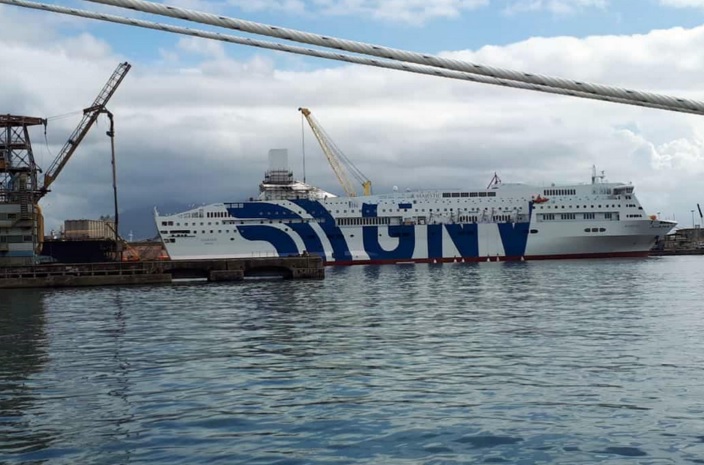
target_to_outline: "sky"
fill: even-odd
[[[257,194],[271,148],[288,148],[290,166],[300,179],[305,151],[307,181],[333,193],[343,193],[313,136],[296,109],[307,106],[338,147],[372,181],[375,194],[400,189],[438,189],[486,187],[495,171],[503,181],[537,185],[589,182],[593,164],[611,181],[632,182],[647,213],[678,221],[683,228],[700,222],[696,203],[704,203],[701,181],[704,171],[704,117],[446,79],[349,64],[95,21],[0,4],[0,113],[50,118],[46,134],[40,129],[31,132],[36,162],[46,169],[118,64],[126,60],[134,66],[107,107],[115,114],[119,209],[243,200]],[[168,0],[168,4],[300,30],[529,72],[704,100],[704,0]],[[59,227],[65,219],[94,218],[113,213],[108,122],[102,116],[42,201],[48,229]],[[217,28],[75,0],[46,0],[54,4],[209,30]]]

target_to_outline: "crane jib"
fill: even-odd
[[[106,83],[90,107],[83,110],[84,115],[82,119],[69,137],[67,141],[44,175],[44,180],[43,184],[39,190],[40,197],[48,191],[50,186],[58,176],[97,119],[100,113],[106,111],[105,107],[132,66],[127,62],[119,64]]]
[[[332,139],[312,115],[308,108],[299,108],[299,110],[306,119],[310,126],[312,131],[319,143],[331,167],[347,196],[352,197],[357,196],[356,191],[348,175],[349,171],[355,178],[363,187],[365,196],[371,195],[371,183],[343,152],[338,148]]]

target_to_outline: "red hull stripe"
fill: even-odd
[[[495,257],[451,257],[426,259],[376,260],[340,261],[331,261],[325,262],[325,266],[377,265],[392,264],[429,263],[465,263],[507,261],[521,261],[521,257],[493,256]],[[580,259],[613,258],[636,257],[649,257],[649,251],[640,251],[636,252],[589,253],[575,254],[537,255],[523,257],[526,261],[537,260]]]

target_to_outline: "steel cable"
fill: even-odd
[[[225,34],[182,27],[114,15],[21,0],[0,0],[0,4],[5,4],[103,21],[179,34],[284,52],[376,67],[427,75],[540,92],[630,105],[691,114],[704,115],[704,104],[702,109],[676,108],[666,105],[617,97],[604,96],[595,94],[509,80],[415,64],[396,61],[379,60],[322,50],[301,47]]]
[[[226,28],[238,30],[244,32],[272,37],[355,53],[463,72],[554,88],[558,88],[591,94],[648,103],[654,103],[673,110],[678,109],[696,110],[700,113],[704,113],[704,102],[617,87],[553,77],[505,69],[408,51],[355,41],[325,36],[302,31],[228,17],[140,0],[85,0],[89,2],[113,6]]]

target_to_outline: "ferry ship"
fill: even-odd
[[[355,197],[341,197],[294,179],[292,172],[282,166],[269,168],[261,185],[258,198],[247,201],[211,204],[173,215],[161,215],[155,209],[155,221],[166,250],[172,260],[219,259],[271,256],[281,257],[314,254],[322,256],[326,265],[421,263],[622,257],[647,256],[654,243],[673,229],[677,223],[646,215],[630,184],[605,182],[603,174],[592,172],[591,183],[543,187],[504,183],[496,175],[486,188],[450,190],[393,191],[386,194]]]

